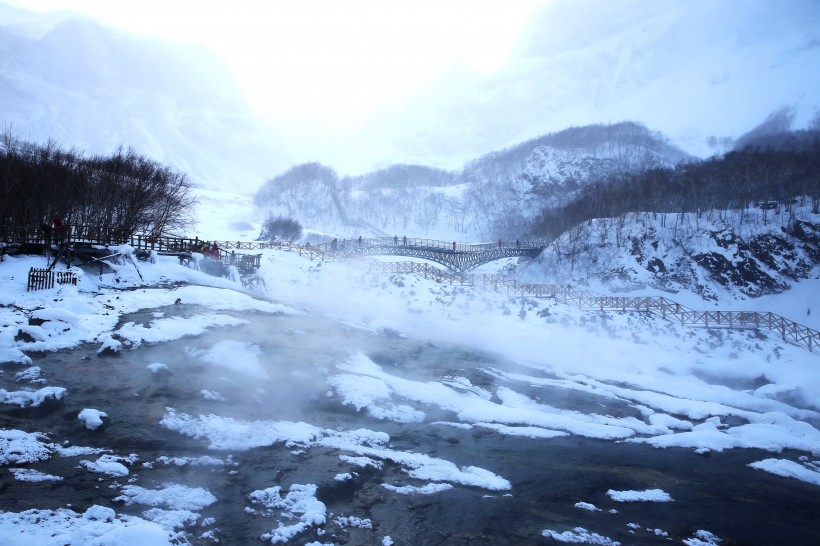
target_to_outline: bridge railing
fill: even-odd
[[[445,251],[468,252],[474,252],[504,248],[529,249],[541,249],[544,243],[528,241],[493,243],[468,244],[451,242],[431,239],[401,237],[396,236],[392,237],[365,238],[337,239],[334,246],[334,242],[320,243],[312,246],[331,251],[360,247],[417,247],[435,249]]]
[[[682,325],[711,328],[750,329],[758,329],[767,330],[778,335],[782,340],[808,348],[811,352],[820,347],[820,332],[779,315],[769,312],[745,311],[697,311],[663,297],[622,297],[581,295],[573,297],[579,306],[587,308],[646,311],[679,323]]]
[[[156,249],[193,247],[206,241],[196,238],[189,238],[164,235],[158,237],[145,234],[135,234],[126,232],[120,229],[80,224],[66,226],[66,232],[73,241],[97,244],[128,244],[140,249]],[[503,248],[530,249],[540,249],[545,245],[541,242],[529,241],[506,241],[474,244],[456,243],[454,249],[453,242],[422,238],[394,237],[337,239],[336,248],[359,246],[406,246],[421,247],[462,252],[473,252]],[[39,226],[0,226],[0,240],[7,242],[35,243],[44,241],[45,234]],[[214,241],[222,248],[247,250],[305,246],[285,241],[255,241],[251,242],[233,241]],[[313,244],[314,248],[332,250],[332,242]]]

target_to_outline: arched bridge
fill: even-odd
[[[342,260],[358,256],[381,255],[403,256],[427,260],[438,263],[457,273],[463,273],[495,260],[513,257],[521,257],[536,258],[545,247],[540,243],[515,241],[483,244],[461,244],[435,240],[400,237],[386,238],[363,238],[335,240],[329,243],[303,246],[300,250],[322,260]]]

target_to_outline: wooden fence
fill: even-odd
[[[441,282],[471,285],[481,284],[509,294],[542,298],[550,297],[559,302],[585,309],[648,312],[684,326],[715,328],[764,330],[774,334],[784,341],[807,348],[810,352],[820,348],[820,332],[781,316],[770,312],[744,311],[697,311],[663,297],[641,297],[595,296],[567,285],[522,283],[505,275],[469,274],[451,274],[429,264],[412,262],[380,262],[371,264],[370,271],[376,273],[396,273],[419,274],[426,278]]]
[[[793,343],[813,351],[820,348],[820,332],[781,316],[770,312],[744,311],[700,311],[689,308],[663,297],[633,297],[593,296],[580,292],[562,300],[566,303],[573,303],[583,308],[605,310],[640,311],[652,313],[685,326],[712,328],[745,329],[765,330],[774,333],[784,341]]]
[[[30,268],[28,276],[28,282],[27,291],[53,288],[55,284],[66,284],[77,285],[78,281],[76,273],[72,271],[57,271],[46,269],[34,268]]]

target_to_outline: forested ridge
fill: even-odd
[[[797,135],[785,135],[778,145],[771,144],[764,147],[753,145],[702,161],[681,163],[673,167],[657,167],[637,172],[623,173],[591,184],[583,188],[574,200],[560,207],[545,209],[532,222],[531,233],[551,239],[580,223],[595,218],[616,218],[628,212],[686,213],[690,212],[740,210],[756,207],[767,209],[788,209],[795,203],[803,204],[808,198],[813,213],[820,211],[820,132],[804,132]]]

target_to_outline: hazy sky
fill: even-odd
[[[12,4],[35,11],[62,9],[87,13],[105,24],[135,32],[205,44],[223,56],[230,63],[251,105],[261,113],[299,117],[307,113],[334,117],[341,126],[354,123],[384,104],[400,102],[456,61],[486,73],[500,65],[524,26],[527,17],[548,0],[508,0],[503,2],[483,0],[318,0],[280,1],[242,0],[225,1],[147,0],[11,0]]]
[[[30,11],[75,11],[95,18],[105,26],[160,38],[203,44],[227,60],[252,107],[270,123],[258,123],[271,135],[267,146],[289,162],[321,161],[346,174],[361,174],[392,163],[411,163],[454,169],[483,154],[573,126],[631,120],[661,132],[691,154],[707,156],[719,151],[711,142],[730,142],[782,108],[795,108],[797,128],[817,116],[820,92],[816,74],[820,73],[820,0],[398,0],[20,0],[0,0]],[[167,119],[133,119],[122,124],[136,137],[134,143],[174,155],[173,144],[155,139],[170,126]],[[67,140],[95,141],[73,128],[54,127],[60,116],[37,120],[48,138],[63,131]],[[139,125],[149,127],[142,141]],[[178,144],[188,146],[188,134]],[[284,169],[278,164],[265,170]]]

